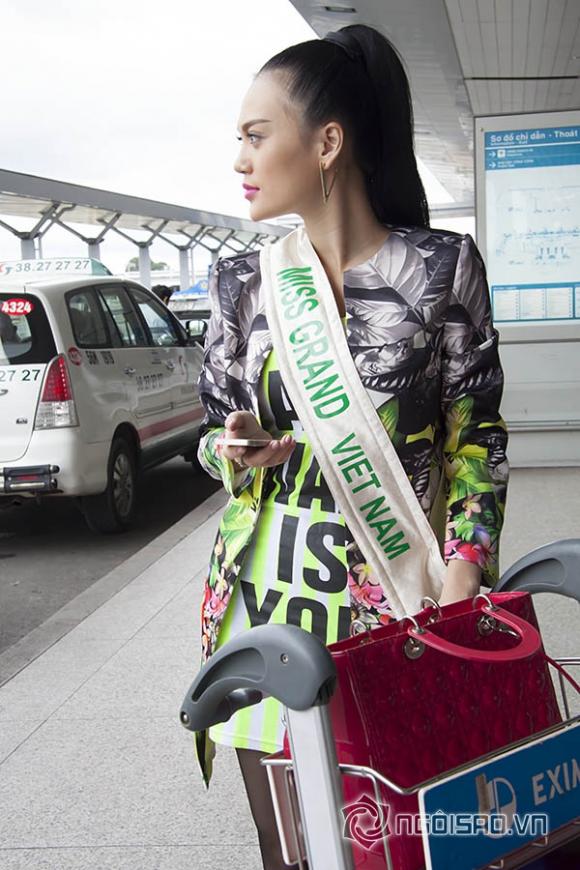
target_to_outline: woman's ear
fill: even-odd
[[[322,129],[322,146],[320,155],[320,159],[324,160],[325,168],[328,169],[334,165],[344,145],[344,132],[342,126],[337,122],[332,121],[326,124]]]

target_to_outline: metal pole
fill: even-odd
[[[34,238],[21,238],[21,259],[29,259],[33,260],[36,259],[36,255]]]
[[[195,242],[192,243],[189,249],[189,265],[190,273],[192,278],[194,284],[196,279],[194,254],[195,246]]]
[[[149,248],[149,244],[139,244],[139,266],[140,280],[143,285],[149,289],[151,288],[151,261]]]
[[[327,704],[301,711],[285,708],[290,745],[308,860],[309,870],[353,870],[354,866],[351,845],[343,837],[343,822],[341,816],[343,804],[342,784]]]
[[[189,248],[181,248],[179,251],[180,286],[180,289],[186,289],[190,287],[193,282],[190,277],[189,260]]]
[[[97,260],[101,260],[100,247],[100,243],[97,241],[91,241],[88,245],[88,254],[89,258],[92,258]]]

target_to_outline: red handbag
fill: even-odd
[[[329,706],[339,763],[369,766],[406,789],[562,721],[530,594],[514,591],[464,600],[441,608],[432,606],[417,615],[333,644],[329,648],[337,668],[337,687]],[[345,816],[353,844],[354,864],[362,870],[385,870],[385,857],[380,839],[386,831],[381,819],[369,828],[368,806],[377,805],[371,782],[365,778],[345,776],[343,780]],[[396,814],[418,815],[417,795],[403,796],[381,785],[381,802],[388,807],[386,829],[394,870],[419,870],[425,866],[421,836],[412,832],[401,835],[391,826]],[[356,823],[359,836],[352,838],[352,823]]]

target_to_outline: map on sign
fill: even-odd
[[[580,125],[559,126],[487,131],[484,136],[487,266],[495,319],[500,322],[560,320],[580,320]]]
[[[111,275],[110,270],[100,261],[90,258],[54,258],[50,259],[35,259],[0,261],[0,280],[7,278],[15,278],[34,279],[56,275],[78,274],[90,274]]]

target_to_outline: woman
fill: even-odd
[[[354,24],[330,35],[288,48],[263,65],[243,101],[239,125],[241,146],[234,168],[241,174],[253,221],[293,213],[304,219],[303,237],[325,273],[360,381],[411,483],[413,508],[433,523],[440,479],[447,509],[444,577],[441,604],[476,595],[481,582],[491,587],[497,576],[497,544],[503,518],[507,474],[505,427],[498,412],[503,383],[483,264],[471,238],[429,228],[428,210],[413,151],[413,124],[408,82],[396,51],[376,29]],[[198,456],[207,472],[221,480],[231,497],[223,517],[213,553],[202,608],[202,646],[205,660],[236,633],[265,622],[289,622],[315,632],[326,644],[389,621],[395,612],[383,585],[372,573],[332,494],[280,374],[280,346],[274,349],[265,307],[274,304],[271,284],[261,275],[259,251],[217,261],[210,284],[211,317],[199,390],[207,413]],[[236,748],[258,833],[264,868],[283,868],[265,773],[258,759],[282,746],[283,726],[279,704],[271,698],[235,714],[230,721],[196,735],[199,759],[208,785],[215,742]],[[226,446],[224,438],[268,438],[265,447]]]

